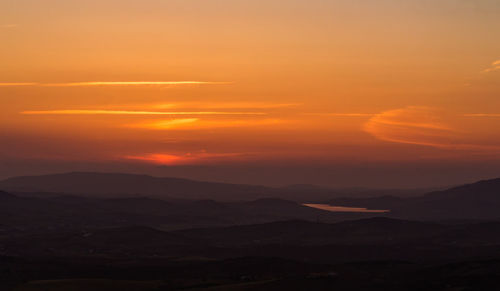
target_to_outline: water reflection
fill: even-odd
[[[302,204],[305,206],[323,210],[334,212],[346,212],[367,213],[387,213],[391,211],[389,210],[376,210],[359,207],[334,206],[327,204]]]

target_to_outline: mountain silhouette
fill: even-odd
[[[0,182],[0,189],[12,192],[50,192],[71,194],[108,196],[129,195],[146,195],[165,198],[204,199],[229,200],[234,200],[255,199],[261,197],[265,197],[265,193],[271,192],[272,189],[260,186],[205,182],[176,178],[161,178],[144,175],[109,173],[74,172],[70,173],[36,176],[26,176],[10,178]]]
[[[340,206],[349,206],[364,207],[374,209],[391,209],[390,216],[395,217],[413,219],[459,219],[500,219],[500,179],[492,179],[490,180],[485,180],[440,191],[434,191],[418,197],[406,198],[387,196],[360,199],[354,198],[338,198],[330,200],[329,204]]]
[[[423,194],[422,190],[364,189],[333,189],[312,185],[294,185],[282,187],[270,187],[254,185],[206,182],[187,179],[163,177],[156,177],[145,175],[114,173],[73,172],[68,173],[34,176],[27,176],[15,177],[0,181],[0,190],[8,191],[14,193],[27,192],[31,195],[44,196],[60,193],[101,197],[146,196],[164,199],[184,199],[228,201],[248,201],[266,198],[278,198],[300,202],[324,201],[337,197],[371,197],[383,195],[413,196],[417,193]]]

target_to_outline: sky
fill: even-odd
[[[72,0],[0,0],[0,179],[14,176],[76,171],[128,172],[228,182],[272,185],[315,184],[334,187],[420,188],[453,185],[500,176],[500,2],[493,0],[286,0]]]

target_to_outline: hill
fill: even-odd
[[[140,225],[165,229],[175,229],[216,226],[251,224],[296,219],[316,221],[318,219],[329,222],[366,217],[371,215],[351,213],[334,213],[304,206],[296,202],[279,199],[261,199],[253,201],[231,202],[223,202],[211,200],[173,200],[167,201],[146,197],[112,198],[100,198],[52,194],[45,196],[18,196],[4,192],[0,192],[0,219],[5,227],[1,229],[17,232],[79,230],[98,227],[114,227]]]
[[[329,204],[340,206],[350,206],[363,207],[375,209],[391,209],[390,216],[399,218],[433,220],[479,220],[500,219],[500,184],[500,179],[492,179],[464,185],[440,191],[434,191],[418,197],[406,198],[387,196],[357,199],[358,198],[336,198],[328,201]]]
[[[195,200],[208,199],[222,201],[245,201],[267,198],[278,198],[300,202],[311,202],[324,201],[336,197],[370,197],[384,195],[406,196],[421,193],[421,190],[387,190],[381,189],[377,190],[363,189],[332,189],[311,185],[294,185],[278,188],[253,185],[207,182],[185,179],[131,174],[109,173],[74,172],[69,173],[35,176],[26,176],[10,178],[0,182],[0,189],[15,193],[28,192],[32,195],[44,196],[56,193],[102,197],[145,196],[164,199],[191,199]]]
[[[50,192],[72,194],[99,196],[139,195],[144,195],[167,198],[202,199],[231,200],[254,199],[261,197],[265,197],[266,193],[271,192],[270,188],[259,186],[232,184],[205,182],[175,178],[162,178],[143,175],[108,173],[74,172],[70,173],[36,176],[26,176],[10,178],[0,182],[0,189],[12,192]]]

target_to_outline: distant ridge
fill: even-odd
[[[421,196],[409,198],[404,198],[388,196],[361,199],[351,198],[338,198],[330,200],[329,203],[340,206],[352,206],[372,208],[386,207],[391,209],[391,216],[400,218],[419,219],[445,219],[449,220],[462,219],[477,219],[481,220],[490,219],[500,219],[500,178],[496,178],[463,185],[440,191],[434,191]]]
[[[336,197],[373,197],[382,195],[411,196],[426,193],[421,190],[373,189],[344,188],[334,189],[308,184],[300,184],[281,187],[270,187],[254,185],[199,181],[190,179],[166,177],[157,177],[146,175],[118,173],[90,172],[71,172],[45,175],[13,177],[0,182],[0,190],[8,191],[14,193],[30,192],[30,195],[39,194],[40,196],[58,194],[80,195],[102,197],[121,197],[146,196],[165,199],[185,199],[198,200],[202,199],[222,201],[250,201],[265,198],[277,198],[301,202],[323,202]]]
[[[10,178],[0,182],[0,189],[13,192],[49,192],[84,195],[116,196],[119,195],[146,195],[165,198],[206,199],[234,200],[249,199],[253,199],[265,197],[265,193],[272,192],[272,188],[260,186],[196,181],[187,179],[177,178],[163,178],[144,175],[112,173],[72,172],[66,173],[36,176],[25,176]]]
[[[413,206],[409,209],[402,209],[412,215],[425,216],[431,218],[464,219],[500,219],[500,179],[498,179],[484,180],[474,183],[451,188],[443,191],[436,191],[414,199]]]
[[[500,196],[500,178],[494,178],[496,179],[482,180],[476,182],[462,185],[450,188],[446,190],[438,191],[431,192],[425,195],[428,198],[465,198],[469,197],[473,193],[479,195],[483,198],[487,198],[498,199]]]

